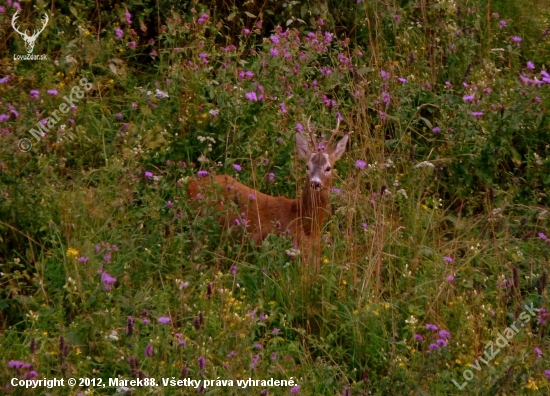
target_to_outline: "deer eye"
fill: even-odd
[[[331,167],[330,166],[325,169],[326,172],[330,172],[331,171]]]
[[[309,171],[309,165],[306,165],[306,170]]]

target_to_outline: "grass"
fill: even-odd
[[[548,306],[549,126],[548,3],[464,1],[354,3],[312,7],[311,15],[290,7],[230,13],[213,4],[161,7],[149,2],[119,6],[63,2],[36,44],[35,54],[47,53],[51,61],[3,61],[0,108],[0,268],[0,385],[7,394],[32,394],[37,391],[12,386],[12,379],[91,378],[97,383],[51,388],[51,394],[110,394],[127,392],[116,379],[154,379],[159,386],[127,386],[137,394],[300,394],[304,395],[421,394],[543,394],[549,391]],[[307,263],[289,253],[293,237],[272,235],[258,248],[237,225],[225,231],[218,225],[212,196],[198,206],[187,198],[186,183],[200,171],[229,175],[268,194],[297,197],[303,184],[304,165],[294,153],[294,131],[311,116],[316,133],[327,135],[341,116],[343,131],[352,133],[346,153],[336,166],[330,213],[322,234],[321,271],[312,278]],[[28,132],[60,105],[83,77],[93,85],[75,105],[37,139]],[[0,14],[2,53],[23,54],[23,42],[8,26],[15,8],[7,5]],[[249,379],[294,381],[284,386],[236,383]],[[497,339],[515,324],[518,330],[496,354]],[[202,389],[183,384],[164,385],[162,380],[201,380]],[[26,10],[20,23],[31,26],[38,18]],[[29,152],[17,148],[24,137],[33,143]]]

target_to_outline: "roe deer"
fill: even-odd
[[[223,227],[232,224],[245,224],[256,244],[261,244],[262,240],[270,233],[275,231],[284,232],[288,230],[295,236],[297,242],[301,242],[305,249],[311,251],[312,245],[320,240],[320,233],[328,207],[328,198],[333,176],[332,170],[334,163],[344,154],[348,138],[348,133],[337,143],[332,142],[334,137],[338,131],[339,121],[333,133],[324,150],[317,149],[308,121],[307,126],[309,137],[309,142],[298,131],[295,136],[297,152],[307,163],[306,168],[306,181],[300,198],[292,199],[284,197],[273,197],[253,189],[237,181],[233,177],[226,175],[217,175],[212,178],[208,177],[200,180],[190,179],[188,186],[188,195],[194,199],[201,199],[200,191],[211,190],[215,187],[212,183],[222,188],[225,202],[232,201],[238,206],[238,214],[229,208],[225,216],[218,220]],[[224,201],[219,201],[216,210],[223,211],[225,206]],[[319,264],[318,254],[312,253],[316,259],[316,270]]]

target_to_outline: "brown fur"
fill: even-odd
[[[247,221],[247,228],[256,244],[260,244],[270,233],[284,232],[288,230],[300,240],[302,235],[309,237],[316,237],[320,234],[328,204],[328,193],[331,186],[326,186],[319,191],[312,191],[307,183],[300,198],[294,199],[283,197],[273,197],[253,189],[239,182],[227,175],[219,175],[212,178],[205,178],[198,181],[191,179],[188,185],[188,195],[196,200],[198,192],[202,195],[213,190],[212,182],[218,185],[223,192],[224,199],[218,202],[217,211],[227,210],[226,216],[220,219],[220,224],[227,226],[243,219],[242,213]],[[232,200],[238,207],[238,213],[233,209]],[[251,194],[255,196],[256,200],[249,198]]]
[[[347,135],[336,144],[329,144],[324,153],[310,146],[300,133],[296,133],[296,145],[298,153],[307,162],[306,171],[307,178],[301,197],[294,199],[270,196],[253,189],[239,182],[227,175],[221,175],[204,178],[198,181],[191,179],[188,185],[188,195],[193,199],[199,199],[198,194],[204,195],[210,191],[220,190],[224,198],[217,201],[216,211],[221,212],[225,210],[225,216],[219,217],[219,223],[226,227],[242,222],[244,218],[247,222],[247,230],[256,244],[260,244],[270,233],[283,233],[288,231],[295,237],[306,257],[314,256],[315,268],[319,269],[320,237],[320,232],[323,225],[328,206],[328,196],[332,183],[332,166],[344,153],[348,139]]]

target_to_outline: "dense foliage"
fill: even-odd
[[[547,271],[550,240],[547,236],[550,198],[550,29],[548,0],[333,1],[205,2],[131,1],[123,3],[84,0],[79,2],[8,2],[0,7],[2,67],[0,73],[0,344],[0,385],[8,392],[25,393],[10,386],[11,378],[118,378],[269,379],[295,379],[299,387],[215,387],[187,390],[228,394],[373,394],[447,394],[459,391],[453,379],[469,394],[520,394],[550,390]],[[331,194],[332,213],[323,231],[322,271],[312,277],[302,259],[291,254],[292,236],[270,236],[261,247],[252,246],[246,234],[220,229],[210,201],[198,207],[187,200],[186,182],[200,171],[230,175],[270,195],[298,196],[305,166],[295,155],[294,132],[304,129],[309,116],[320,143],[340,118],[342,131],[352,132],[348,150],[337,166],[338,176]],[[23,39],[11,27],[12,16],[20,8],[18,24],[30,32],[46,11],[50,22],[37,39],[33,54],[47,54],[47,61],[14,60],[14,55],[27,53]],[[524,325],[498,354],[477,369],[486,346],[514,323]],[[114,392],[112,388],[54,388],[54,394]],[[160,395],[180,392],[177,387],[149,387]],[[527,324],[521,316],[532,305],[538,310]]]

